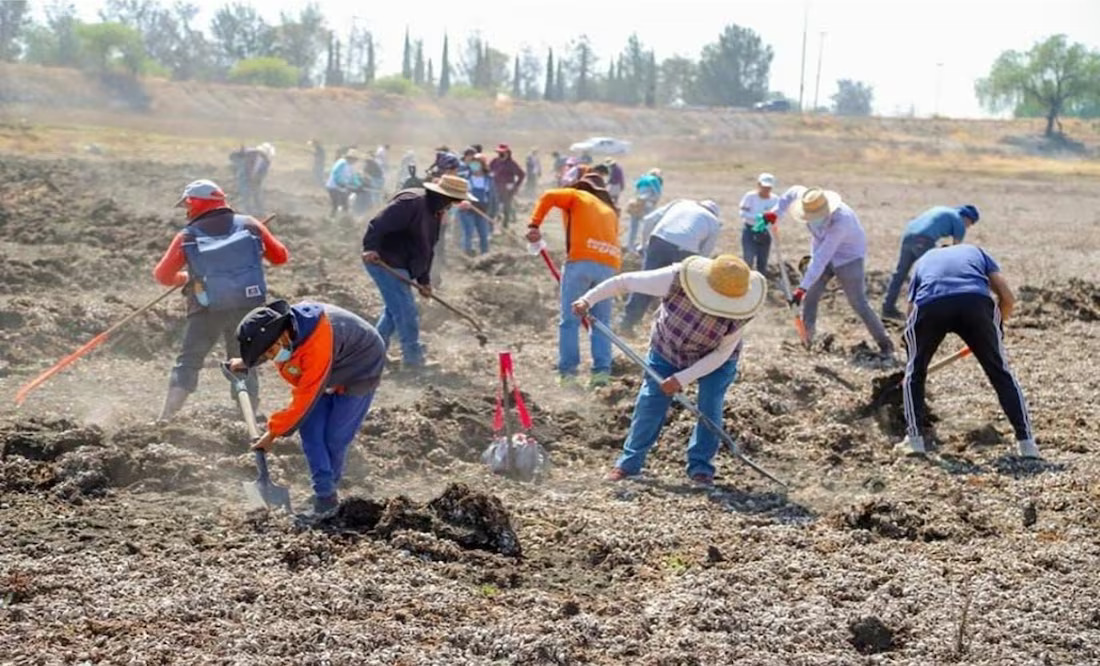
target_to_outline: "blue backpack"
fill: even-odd
[[[251,308],[264,304],[267,290],[262,260],[263,255],[262,242],[245,224],[247,217],[235,214],[229,232],[224,235],[211,235],[194,226],[185,227],[183,246],[191,278],[196,282],[195,296],[199,304],[212,310],[226,310]]]

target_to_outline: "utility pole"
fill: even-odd
[[[804,7],[804,20],[800,74],[799,112],[803,114],[804,110],[803,102],[804,98],[805,70],[808,19],[808,14],[809,0],[806,0]]]
[[[823,30],[820,34],[819,51],[816,76],[814,103],[813,108],[815,112],[818,107],[821,74],[823,53],[823,46],[826,33]]]

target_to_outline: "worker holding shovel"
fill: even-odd
[[[732,255],[721,255],[714,259],[695,256],[661,269],[626,273],[600,283],[572,304],[573,313],[582,318],[597,304],[627,292],[638,292],[661,298],[652,331],[646,365],[665,380],[659,382],[648,374],[636,400],[630,428],[620,456],[608,476],[609,481],[617,481],[640,475],[647,453],[656,443],[674,396],[694,381],[699,381],[698,409],[711,423],[721,424],[725,393],[735,378],[742,345],[743,328],[762,307],[767,290],[764,276],[750,269],[742,259]],[[701,420],[695,427],[687,451],[687,474],[695,484],[712,487],[715,473],[713,459],[719,447],[718,435]]]
[[[262,259],[279,266],[288,260],[287,250],[264,225],[251,217],[237,214],[228,205],[225,194],[217,184],[208,180],[197,180],[187,185],[176,206],[186,209],[188,225],[175,236],[153,272],[157,283],[171,287],[183,285],[187,304],[187,316],[181,351],[171,372],[168,392],[159,418],[166,421],[180,410],[190,394],[196,390],[199,373],[207,356],[220,337],[224,340],[228,357],[238,353],[235,335],[236,325],[248,311],[264,302],[267,290]],[[257,406],[258,382],[254,373],[249,374],[247,385],[253,408]]]
[[[1025,396],[1008,364],[1004,348],[1002,322],[1013,313],[1015,298],[996,261],[981,248],[966,243],[928,251],[916,262],[909,289],[909,310],[905,334],[908,358],[903,384],[903,403],[907,426],[907,436],[896,448],[900,452],[912,455],[925,454],[925,441],[920,426],[926,420],[925,383],[929,362],[948,333],[955,333],[962,339],[979,363],[996,392],[1002,409],[1015,430],[1018,455],[1027,458],[1041,457],[1033,436]],[[995,303],[990,292],[998,297]]]
[[[539,198],[530,222],[527,239],[530,243],[539,243],[542,238],[540,227],[550,209],[556,207],[562,210],[565,233],[567,258],[561,273],[560,287],[559,354],[558,365],[559,385],[576,385],[580,362],[579,333],[581,319],[572,311],[571,304],[588,290],[617,273],[621,263],[621,252],[618,242],[618,214],[601,177],[595,174],[587,174],[570,187],[546,190]],[[609,384],[612,358],[611,342],[603,333],[593,332],[591,339],[592,368],[589,387],[603,386]],[[611,320],[611,305],[609,301],[593,308],[592,315],[606,324]]]
[[[367,322],[353,313],[330,304],[303,302],[291,306],[285,300],[277,300],[251,311],[239,324],[236,334],[242,356],[229,360],[229,369],[234,372],[250,371],[268,360],[273,361],[281,377],[292,386],[291,403],[285,408],[275,412],[269,418],[266,432],[252,444],[252,449],[270,450],[276,438],[288,436],[297,431],[310,469],[313,494],[313,513],[316,518],[330,515],[338,506],[338,486],[342,477],[349,448],[369,409],[384,368],[385,346],[380,334]]]

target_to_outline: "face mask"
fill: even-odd
[[[282,347],[275,355],[273,359],[275,363],[284,363],[291,358],[291,350],[287,347]]]
[[[482,165],[478,162],[473,162],[470,164],[470,168],[473,173],[479,173],[482,169]]]

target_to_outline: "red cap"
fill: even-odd
[[[508,144],[502,143],[497,146],[496,152],[500,153],[505,152],[510,152],[510,148]]]

